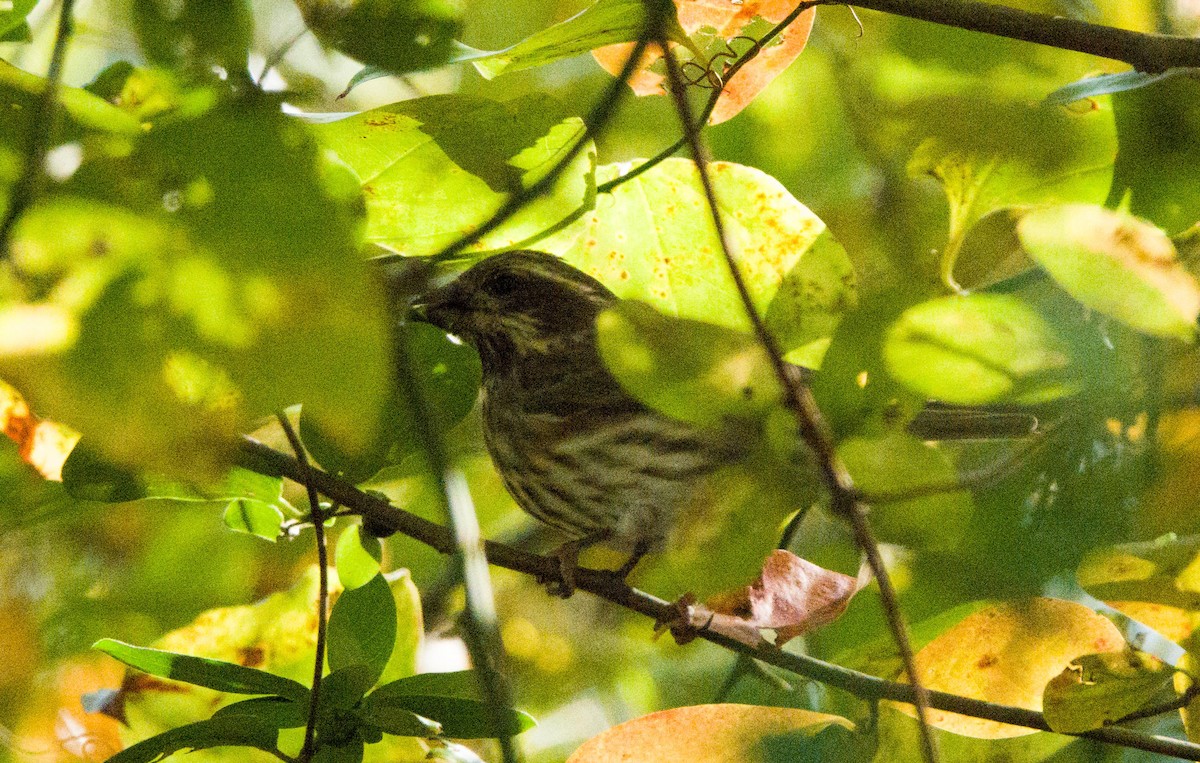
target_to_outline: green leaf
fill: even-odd
[[[444,734],[442,725],[421,716],[400,706],[383,702],[367,701],[360,712],[364,722],[373,726],[385,733],[397,736],[408,736],[426,738]]]
[[[335,551],[335,563],[339,579],[348,591],[358,588],[373,580],[379,573],[382,556],[382,546],[378,538],[363,534],[361,525],[350,525],[339,537]]]
[[[332,711],[353,709],[373,686],[377,675],[370,667],[364,664],[348,666],[335,670],[323,678],[321,685],[320,701],[323,708]]]
[[[1152,222],[1172,234],[1182,231],[1200,220],[1200,180],[1195,173],[1181,172],[1178,168],[1196,166],[1200,159],[1200,82],[1193,76],[1177,76],[1163,79],[1151,85],[1117,94],[1112,98],[1118,141],[1118,149],[1111,189],[1106,204],[1115,208],[1128,196],[1129,212]]]
[[[521,711],[507,708],[500,711],[497,726],[493,723],[488,705],[480,701],[445,696],[404,694],[400,695],[382,694],[377,690],[368,697],[365,703],[367,718],[382,713],[386,717],[398,710],[404,710],[435,721],[441,725],[444,736],[462,739],[490,738],[517,735],[537,724],[532,717]]]
[[[564,115],[559,105],[543,95],[530,95],[504,103],[466,95],[444,95],[410,100],[314,127],[320,139],[360,177],[368,208],[367,238],[405,255],[429,255],[463,237],[487,219],[513,194],[542,178],[578,140],[588,140],[582,120]],[[551,188],[497,229],[468,248],[487,250],[524,246],[567,224],[593,205],[595,152],[589,143]]]
[[[901,432],[892,432],[881,436],[849,438],[840,444],[838,452],[859,488],[867,494],[898,493],[920,490],[922,486],[952,484],[958,475],[945,451]],[[973,509],[970,493],[964,490],[942,492],[915,500],[882,502],[872,505],[872,526],[881,540],[918,549],[951,549],[958,545],[967,530]]]
[[[1195,70],[1186,68],[1173,68],[1165,71],[1152,73],[1132,70],[1083,78],[1057,89],[1045,97],[1048,104],[1065,105],[1087,98],[1093,98],[1108,94],[1119,93],[1148,86],[1161,81],[1181,76],[1193,76]]]
[[[55,136],[56,141],[75,139],[88,130],[130,137],[138,135],[141,131],[139,123],[128,114],[81,88],[60,86],[58,98],[66,117],[66,124],[60,127],[62,134]],[[5,99],[9,109],[9,116],[0,122],[0,138],[7,145],[23,150],[29,126],[28,117],[36,112],[35,105],[46,85],[46,79],[17,68],[6,61],[0,60],[0,96]]]
[[[597,342],[603,361],[625,390],[649,406],[676,418],[706,426],[719,425],[729,417],[761,419],[781,401],[780,388],[766,353],[753,336],[710,323],[666,316],[644,303],[628,299],[603,312],[597,320]]]
[[[354,739],[343,745],[322,744],[312,758],[313,763],[362,763],[364,755],[364,745],[362,740]]]
[[[1194,341],[1200,308],[1200,284],[1178,261],[1174,245],[1161,229],[1125,214],[1087,205],[1065,205],[1038,210],[1025,215],[1017,227],[1021,242],[1031,258],[1044,268],[1066,291],[1088,308],[1113,317],[1144,333]]]
[[[907,165],[911,177],[931,176],[941,184],[949,202],[948,241],[941,254],[941,275],[944,282],[957,287],[956,270],[963,241],[974,224],[988,214],[1007,207],[1060,202],[1101,202],[1113,178],[1114,134],[1107,103],[1081,114],[1045,103],[1035,106],[1013,102],[995,102],[985,98],[957,115],[954,122],[946,124],[924,117],[921,124],[936,132],[920,144]],[[972,272],[988,271],[977,263],[963,263]],[[978,284],[963,279],[961,286],[971,288]]]
[[[845,250],[827,229],[816,239],[794,267],[784,277],[764,316],[767,327],[782,347],[793,348],[785,359],[812,369],[819,368],[831,337],[845,314],[855,308],[858,302],[857,275]]]
[[[275,505],[248,499],[240,498],[232,501],[226,506],[222,517],[226,526],[235,531],[250,534],[273,542],[282,534],[283,514]]]
[[[179,751],[198,750],[228,746],[249,747],[269,751],[276,750],[277,730],[268,725],[252,722],[245,715],[226,718],[216,718],[187,725],[170,730],[133,745],[108,758],[107,763],[153,763]]]
[[[263,671],[223,661],[134,646],[111,639],[102,639],[92,646],[97,649],[132,667],[155,676],[176,680],[230,693],[279,695],[297,701],[306,701],[309,694],[308,688],[295,681]]]
[[[276,729],[297,728],[303,727],[307,724],[308,707],[304,703],[280,697],[259,697],[233,703],[217,710],[213,715],[213,719],[236,718],[245,718],[251,723],[266,725]]]
[[[402,73],[431,68],[447,63],[457,49],[455,38],[461,30],[460,3],[455,0],[355,0],[349,3],[332,0],[295,0],[309,27],[321,42],[340,51],[361,62],[392,73]]]
[[[693,161],[670,158],[597,200],[597,208],[568,231],[579,235],[573,247],[562,254],[565,260],[601,280],[620,297],[642,300],[668,314],[712,323],[745,332],[751,327],[725,262]],[[756,309],[766,315],[783,283],[825,232],[825,224],[794,197],[775,179],[756,169],[727,162],[714,162],[710,167],[723,218]],[[819,300],[809,300],[809,295],[791,291],[772,307],[782,318],[791,310],[820,310]],[[636,167],[636,163],[601,167],[596,176],[606,182]],[[812,341],[808,335],[796,334],[798,341]],[[823,277],[816,278],[823,284],[830,283]]]
[[[101,457],[81,440],[72,450],[63,465],[62,472],[63,486],[70,495],[81,500],[108,502],[121,502],[134,500],[148,496],[147,487],[136,474]]]
[[[491,79],[502,74],[523,70],[582,54],[606,45],[637,40],[645,24],[645,3],[641,0],[599,0],[573,17],[542,30],[503,50],[464,52],[455,58],[460,61],[471,61],[485,78]]]
[[[491,725],[488,705],[483,702],[480,692],[478,677],[474,670],[438,673],[425,673],[398,680],[379,687],[369,695],[365,703],[366,708],[379,706],[406,709],[421,716],[435,720],[442,725],[444,735],[453,738],[482,738],[502,735]],[[518,710],[505,708],[500,713],[503,735],[515,735],[536,724],[530,715]]]
[[[1104,727],[1146,706],[1166,692],[1173,694],[1172,688],[1175,670],[1153,656],[1133,650],[1121,652],[1084,655],[1078,658],[1059,675],[1047,683],[1043,696],[1043,713],[1050,728],[1059,733],[1078,734]]]
[[[334,604],[328,624],[328,662],[332,671],[355,665],[365,665],[372,669],[374,676],[380,676],[392,655],[397,636],[396,604],[386,579],[378,573],[370,582],[355,589],[343,591]]]
[[[974,405],[1003,401],[1021,404],[1033,404],[1055,400],[1073,393],[1076,385],[1069,375],[1070,359],[1066,345],[1042,316],[1018,298],[999,294],[975,294],[940,298],[915,305],[904,312],[888,332],[883,350],[888,372],[903,385],[925,397],[953,404]]]
[[[1151,541],[1117,545],[1093,551],[1083,559],[1077,572],[1077,581],[1091,595],[1106,601],[1146,602],[1200,611],[1200,536],[1180,537],[1168,534]]]

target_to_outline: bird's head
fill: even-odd
[[[473,345],[479,352],[485,368],[498,369],[528,354],[553,352],[565,343],[591,340],[594,336],[596,316],[617,298],[600,282],[550,254],[532,251],[512,251],[490,257],[468,269],[449,284],[429,292],[420,303],[427,320]]]

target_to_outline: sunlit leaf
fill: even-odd
[[[357,0],[347,3],[330,0],[296,0],[308,26],[321,42],[362,62],[390,72],[401,73],[434,67],[449,61],[455,50],[454,40],[461,30],[460,10],[462,3],[457,0]]]
[[[17,444],[22,459],[34,467],[46,479],[61,480],[64,466],[79,438],[78,434],[57,423],[40,419],[32,412],[24,399],[16,389],[0,381],[0,431]]]
[[[1200,312],[1200,283],[1178,262],[1173,244],[1163,231],[1141,220],[1095,206],[1069,205],[1038,210],[1025,215],[1018,226],[1021,242],[1031,257],[1040,265],[1070,294],[1088,307],[1116,318],[1144,333],[1193,341]]]
[[[223,514],[223,522],[232,530],[257,536],[266,540],[274,541],[281,535],[284,515],[276,505],[248,499],[236,499],[227,505]]]
[[[1200,536],[1178,538],[1172,534],[1150,541],[1126,544],[1096,550],[1083,559],[1077,572],[1078,583],[1092,595],[1102,600],[1132,601],[1160,604],[1196,611],[1200,610]]]
[[[567,261],[601,280],[620,297],[644,300],[667,314],[709,322],[748,332],[750,324],[727,269],[694,163],[684,159],[669,159],[597,200],[597,209],[575,225],[580,229],[575,245],[562,255]],[[780,288],[826,231],[825,224],[772,177],[754,168],[716,161],[710,167],[727,234],[759,315],[768,311],[823,310],[819,296],[790,289],[784,297]],[[598,170],[598,180],[608,181],[632,169],[635,165],[606,165]],[[817,273],[798,279],[811,280],[835,293],[845,273],[831,279]],[[795,334],[800,341],[810,341],[812,336]]]
[[[751,335],[703,322],[666,316],[644,303],[630,300],[622,302],[601,314],[597,321],[598,345],[605,364],[627,391],[650,406],[676,418],[708,426],[720,425],[728,418],[761,418],[781,401],[780,387],[765,351]]]
[[[1126,651],[1087,655],[1077,658],[1062,673],[1047,683],[1044,694],[1044,716],[1052,729],[1061,733],[1081,733],[1108,725],[1142,708],[1171,689],[1174,671],[1155,657],[1141,652]]]
[[[446,95],[402,102],[315,127],[320,139],[359,175],[368,210],[367,238],[407,255],[431,254],[467,235],[496,211],[506,199],[543,177],[578,140],[587,140],[582,120],[565,115],[559,105],[543,95],[530,95],[504,103],[467,95]],[[594,190],[594,151],[588,144],[547,193],[532,201],[500,228],[471,245],[471,249],[501,249],[530,243],[571,221],[592,205]]]
[[[25,24],[25,18],[36,4],[36,0],[13,0],[4,10],[0,11],[0,39],[7,40]]]
[[[338,540],[335,551],[335,563],[340,580],[347,590],[353,590],[366,584],[379,574],[382,549],[379,539],[363,533],[361,525],[351,525],[344,530]]]
[[[1054,599],[1038,598],[995,606],[970,615],[922,648],[915,658],[923,682],[928,688],[1033,710],[1041,710],[1043,690],[1047,683],[1082,655],[1121,651],[1126,643],[1117,628],[1108,620],[1080,604]],[[930,710],[930,724],[956,734],[987,739],[999,739],[1034,734],[1035,730],[939,710]],[[904,712],[912,712],[909,706],[903,706]]]
[[[905,311],[888,332],[883,352],[889,373],[906,386],[924,396],[950,403],[969,405],[1003,401],[1028,404],[1055,400],[1073,392],[1074,384],[1068,373],[1070,360],[1065,343],[1045,319],[1023,301],[1007,295],[983,293],[942,298],[921,303]]]
[[[703,0],[676,0],[679,24],[683,32],[690,36],[689,48],[696,55],[695,66],[714,71],[719,78],[732,60],[728,53],[742,54],[778,23],[783,21],[797,6],[789,0],[748,0],[736,3],[714,3]],[[763,48],[754,59],[723,85],[723,91],[710,119],[710,124],[718,124],[735,116],[800,54],[806,44],[815,19],[815,8],[803,13],[780,34]],[[638,96],[664,93],[664,75],[649,69],[662,53],[652,48],[629,83]],[[596,60],[611,74],[619,73],[632,49],[630,45],[618,45],[595,51]]]
[[[798,709],[726,704],[709,704],[660,711],[618,725],[589,740],[568,758],[568,763],[607,763],[614,760],[685,760],[697,763],[737,763],[766,762],[764,741],[787,733],[813,737],[833,725],[852,731],[855,726],[843,717]]]

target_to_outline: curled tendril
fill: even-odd
[[[761,52],[761,44],[757,39],[743,35],[738,35],[725,42],[725,49],[714,53],[705,65],[694,60],[683,63],[679,69],[687,86],[701,87],[706,89],[719,90],[724,87],[724,75],[740,60],[751,58]],[[748,43],[747,47],[740,53],[734,43]]]

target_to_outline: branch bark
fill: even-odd
[[[972,0],[850,0],[849,5],[977,32],[1079,52],[1128,63],[1139,71],[1158,72],[1177,67],[1200,67],[1200,38],[1138,32]]]
[[[702,629],[696,636],[724,648],[839,689],[867,701],[890,700],[912,704],[916,701],[916,690],[909,684],[889,681],[803,655],[783,651],[767,643],[753,647],[718,633]],[[307,471],[312,485],[322,494],[364,518],[375,528],[398,532],[449,555],[456,551],[455,539],[449,529],[399,509],[378,496],[366,493],[317,468]],[[679,610],[673,603],[632,588],[603,571],[580,568],[576,572],[576,588],[662,623],[676,619]],[[929,690],[929,707],[1044,731],[1051,730],[1040,712]],[[1077,736],[1193,761],[1200,761],[1200,745],[1178,739],[1146,734],[1114,726]],[[249,438],[243,438],[237,459],[240,466],[269,476],[284,477],[302,483],[306,474],[296,459]],[[485,541],[484,550],[490,564],[537,577],[551,578],[559,573],[558,559],[530,553],[491,541]]]

